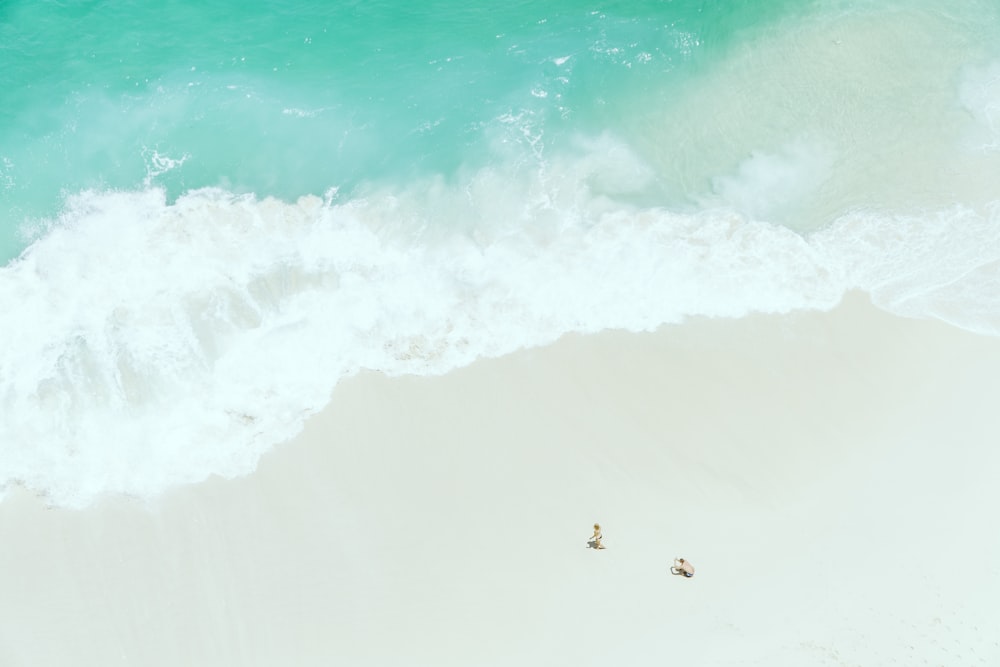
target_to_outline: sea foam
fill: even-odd
[[[882,307],[909,316],[936,316],[974,330],[997,334],[998,208],[979,211],[958,208],[909,217],[855,211],[821,232],[806,235],[723,207],[686,213],[628,202],[651,172],[624,144],[600,136],[579,143],[579,154],[549,159],[541,170],[510,166],[477,169],[453,180],[430,178],[401,187],[369,185],[346,198],[335,191],[288,202],[212,189],[195,190],[170,203],[158,188],[127,192],[82,192],[69,198],[60,219],[39,223],[39,238],[18,260],[0,270],[0,295],[5,343],[0,349],[0,484],[26,486],[60,505],[83,507],[105,492],[151,497],[176,484],[251,472],[263,451],[297,433],[307,416],[324,407],[338,381],[366,368],[389,374],[441,374],[469,362],[551,342],[565,333],[616,329],[646,331],[693,316],[738,317],[750,313],[832,308],[849,288],[867,290]]]

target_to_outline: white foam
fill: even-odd
[[[1000,206],[995,202],[981,210],[960,206],[919,215],[878,213],[859,211],[844,216],[829,228],[814,235],[811,243],[828,256],[826,263],[841,273],[845,287],[862,289],[870,293],[875,304],[893,313],[911,317],[934,317],[968,330],[987,335],[1000,335]]]
[[[64,213],[18,261],[0,270],[0,295],[5,343],[0,349],[0,485],[24,484],[62,505],[83,506],[107,492],[149,497],[182,482],[248,473],[265,450],[295,433],[309,414],[323,407],[337,381],[361,369],[422,374],[442,373],[475,360],[549,342],[566,333],[608,329],[647,330],[694,315],[739,317],[747,313],[833,308],[847,289],[869,289],[886,307],[905,314],[939,316],[972,329],[997,332],[997,212],[955,209],[917,218],[855,213],[812,237],[719,208],[690,214],[626,203],[654,177],[627,147],[607,136],[579,142],[576,153],[546,160],[541,168],[517,160],[472,172],[453,182],[433,178],[404,187],[371,187],[351,200],[335,192],[290,203],[201,189],[169,204],[161,191],[83,192],[69,199]]]
[[[146,163],[146,176],[143,181],[145,187],[151,187],[156,177],[178,168],[182,167],[184,163],[190,156],[186,154],[179,158],[172,158],[166,155],[160,153],[155,149],[143,148],[143,157]]]

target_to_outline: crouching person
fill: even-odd
[[[695,570],[692,564],[683,558],[675,558],[674,563],[671,569],[672,574],[679,575],[689,578],[694,576]]]

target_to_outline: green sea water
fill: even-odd
[[[0,115],[1,258],[10,259],[26,246],[17,229],[24,219],[56,214],[66,194],[85,189],[135,189],[151,185],[165,187],[171,199],[187,190],[210,186],[285,198],[430,173],[451,177],[462,167],[495,159],[492,143],[501,118],[531,118],[511,129],[510,141],[522,142],[542,134],[552,151],[577,132],[597,133],[619,126],[640,92],[667,91],[726,53],[745,34],[801,5],[794,2],[708,1],[578,3],[573,1],[476,3],[437,0],[419,4],[395,2],[89,2],[6,2],[0,20],[0,87],[5,93]]]

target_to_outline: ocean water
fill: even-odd
[[[326,405],[337,382],[365,368],[392,374],[434,374],[577,332],[650,330],[694,316],[732,317],[834,307],[848,290],[864,290],[878,306],[902,316],[935,317],[987,336],[1000,333],[1000,7],[994,0],[660,0],[473,3],[455,1],[111,2],[96,0],[7,0],[0,7],[0,490],[23,486],[59,505],[82,508],[107,493],[149,498],[179,484],[250,473],[263,452],[298,432],[305,418]]]

